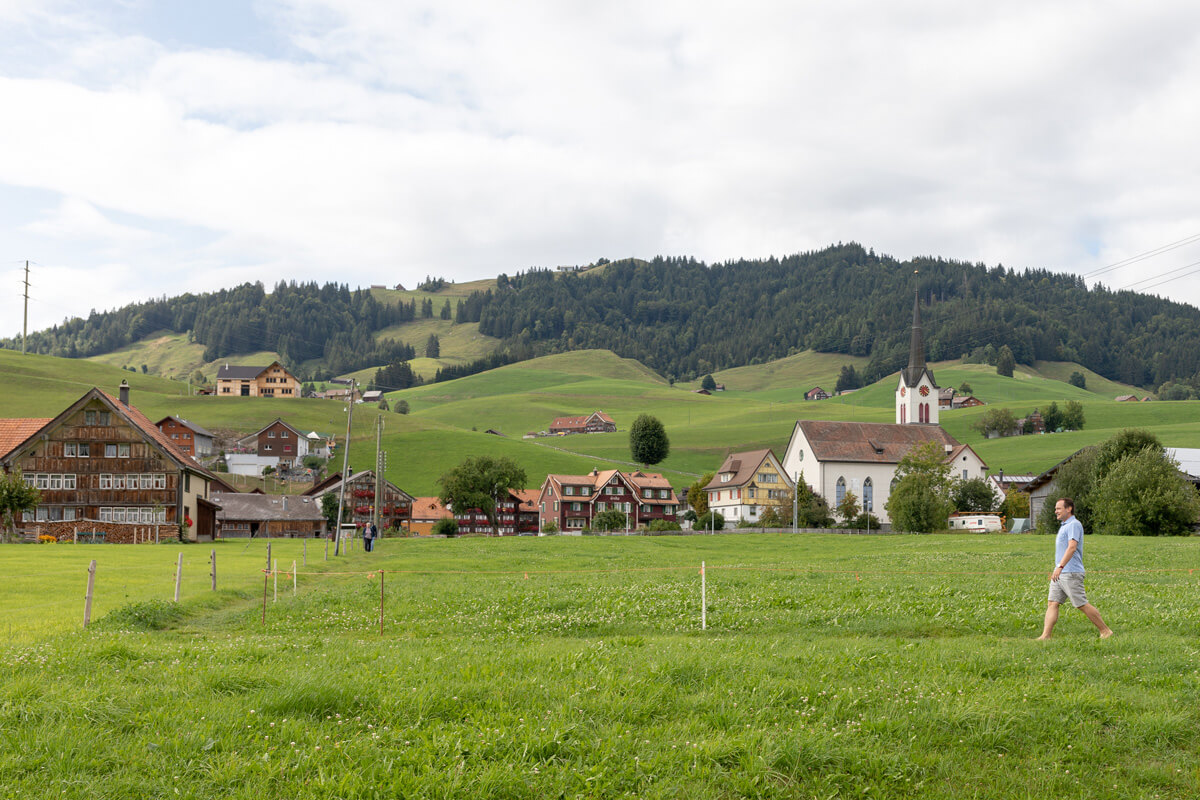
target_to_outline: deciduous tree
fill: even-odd
[[[953,506],[950,499],[950,467],[945,462],[945,452],[939,442],[927,441],[911,449],[899,462],[896,474],[897,484],[885,505],[894,529],[904,531],[927,532],[946,530]]]
[[[468,458],[441,476],[438,481],[441,487],[438,498],[443,505],[459,511],[475,508],[487,515],[494,535],[498,535],[497,504],[509,491],[524,489],[527,480],[525,471],[509,458],[483,455]]]
[[[1178,473],[1178,465],[1161,450],[1148,447],[1120,458],[1096,486],[1094,510],[1095,522],[1098,531],[1120,535],[1188,535],[1200,516],[1200,498],[1195,487]]]
[[[964,480],[960,478],[953,481],[951,491],[951,501],[955,511],[964,512],[992,512],[995,508],[997,499],[994,491],[990,484],[983,478],[972,478]]]
[[[696,481],[687,488],[687,501],[692,511],[697,515],[703,514],[709,510],[708,493],[703,489],[715,478],[715,473],[710,472],[703,475]]]
[[[628,518],[625,513],[611,509],[599,513],[592,519],[592,528],[595,530],[606,531],[621,530],[625,528],[628,523]]]
[[[999,436],[1009,436],[1016,430],[1017,422],[1011,409],[997,407],[988,409],[972,426],[986,437],[996,432]]]
[[[11,542],[15,537],[15,517],[17,513],[25,514],[33,512],[40,503],[40,491],[26,483],[19,469],[8,473],[0,473],[0,521],[3,525],[4,542]]]
[[[1062,426],[1065,430],[1082,430],[1085,424],[1084,411],[1082,404],[1078,401],[1067,401],[1063,409]]]

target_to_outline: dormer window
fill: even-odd
[[[720,482],[727,482],[731,480],[734,474],[728,472],[720,474]]]

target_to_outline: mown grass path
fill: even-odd
[[[1066,613],[1050,643],[1037,643],[1052,542],[1035,536],[808,536],[731,534],[695,537],[385,540],[374,555],[355,550],[328,563],[310,553],[293,597],[289,580],[262,614],[264,542],[220,543],[216,548],[230,583],[214,594],[202,581],[185,584],[180,607],[168,602],[179,547],[19,546],[0,548],[0,568],[13,578],[0,587],[0,605],[13,637],[0,654],[0,797],[326,797],[967,797],[1192,798],[1200,789],[1200,597],[1200,539],[1132,540],[1095,536],[1087,539],[1088,591],[1118,635],[1103,643],[1080,613]],[[78,631],[79,567],[94,557],[113,574],[148,575],[86,631]],[[61,594],[63,610],[48,600],[40,629],[21,628],[30,605]],[[708,630],[700,631],[700,561],[706,562]],[[275,542],[272,554],[289,569],[299,544]],[[185,564],[204,561],[212,547],[184,546]],[[382,571],[385,631],[378,631]]]

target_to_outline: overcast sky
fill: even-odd
[[[24,260],[30,259],[30,330],[149,297],[284,279],[413,285],[427,274],[461,281],[520,270],[633,256],[688,255],[707,261],[789,254],[850,240],[901,259],[922,255],[1086,274],[1174,243],[1185,244],[1097,276],[1111,288],[1138,288],[1200,305],[1200,4],[1193,2],[794,2],[581,2],[413,2],[377,0],[124,0],[0,0],[0,335],[19,334]]]

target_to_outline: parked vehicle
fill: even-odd
[[[980,533],[987,532],[999,532],[1003,530],[1003,522],[1000,515],[988,513],[974,513],[956,512],[949,517],[949,527],[952,531],[961,530]]]

